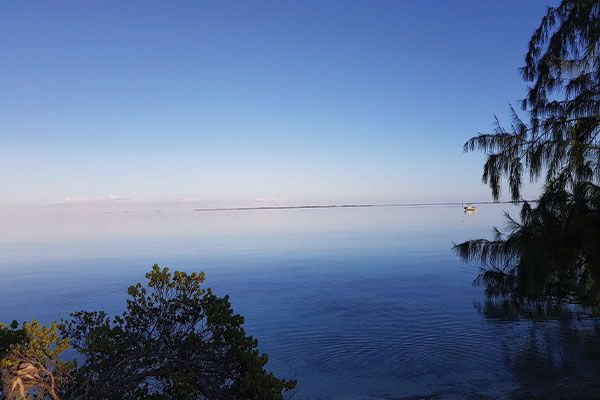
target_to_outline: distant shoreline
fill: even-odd
[[[420,207],[443,206],[462,206],[466,204],[476,205],[499,204],[518,204],[526,202],[536,202],[536,201],[522,200],[517,202],[509,201],[496,201],[458,202],[445,202],[423,203],[402,203],[380,204],[341,204],[319,205],[302,205],[280,206],[267,206],[245,207],[233,207],[211,208],[198,208],[191,210],[195,212],[228,211],[240,211],[263,210],[280,210],[303,209],[320,209],[343,208],[367,208],[390,207]]]

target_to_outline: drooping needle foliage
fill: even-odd
[[[598,136],[600,121],[600,2],[593,0],[565,0],[556,8],[550,8],[530,40],[529,47],[522,72],[524,79],[531,84],[527,96],[522,102],[522,108],[529,114],[529,123],[524,122],[512,109],[513,120],[509,131],[498,124],[494,132],[473,137],[464,146],[465,151],[481,150],[489,154],[484,167],[483,181],[490,185],[495,200],[499,198],[502,178],[507,176],[512,200],[520,200],[521,188],[524,174],[528,173],[532,179],[539,179],[544,172],[548,183],[561,183],[567,187],[582,181],[598,182],[600,175],[600,144]]]
[[[455,249],[464,260],[480,263],[483,269],[478,281],[486,286],[486,294],[493,298],[507,300],[517,307],[534,303],[538,304],[576,303],[588,306],[600,305],[600,187],[587,183],[577,183],[571,192],[563,189],[549,190],[542,195],[537,206],[533,208],[528,202],[523,205],[519,222],[509,217],[505,233],[496,230],[496,238],[492,240],[483,239],[473,240],[457,245]]]
[[[563,0],[558,7],[549,8],[530,40],[521,76],[529,83],[527,96],[520,105],[529,118],[525,121],[511,107],[512,121],[510,129],[503,128],[497,120],[494,132],[473,137],[464,144],[464,151],[480,150],[488,154],[483,170],[483,181],[489,185],[494,199],[498,200],[505,179],[512,200],[520,201],[523,181],[527,176],[534,182],[545,176],[545,189],[536,207],[528,203],[523,205],[519,222],[509,218],[506,232],[497,231],[495,240],[472,240],[458,245],[454,248],[464,260],[481,262],[483,270],[479,281],[486,284],[488,296],[509,300],[515,305],[548,302],[552,303],[571,302],[587,305],[600,305],[600,137],[600,2],[596,0]]]

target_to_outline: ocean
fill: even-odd
[[[600,388],[600,325],[594,320],[573,318],[545,321],[511,318],[489,311],[481,287],[472,285],[480,267],[463,263],[452,251],[453,242],[492,236],[492,226],[503,227],[503,210],[516,215],[519,209],[509,204],[480,206],[472,216],[456,206],[432,206],[265,210],[195,211],[188,204],[161,210],[141,209],[92,211],[84,207],[50,206],[32,210],[0,209],[0,321],[36,319],[45,322],[67,318],[74,310],[104,310],[114,314],[124,310],[127,286],[142,280],[154,262],[177,270],[206,272],[206,283],[219,295],[229,294],[235,311],[245,316],[245,329],[259,340],[261,350],[269,354],[268,368],[280,376],[299,380],[294,399],[458,399],[593,398]]]

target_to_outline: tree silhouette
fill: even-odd
[[[568,303],[600,306],[600,157],[600,3],[596,0],[563,0],[557,8],[549,8],[530,40],[521,75],[530,86],[521,106],[529,118],[526,123],[511,107],[512,121],[510,129],[503,128],[497,120],[494,132],[470,138],[463,147],[466,152],[478,150],[488,154],[483,170],[483,182],[489,184],[495,201],[500,197],[503,179],[507,180],[511,199],[521,201],[521,187],[526,174],[533,182],[545,175],[545,187],[536,208],[525,201],[521,211],[520,222],[508,217],[506,232],[495,229],[495,240],[477,239],[455,245],[455,251],[466,261],[478,261],[483,267],[478,281],[486,285],[486,294],[516,306]]]

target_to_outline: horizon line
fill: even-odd
[[[336,204],[314,205],[301,205],[279,206],[264,206],[242,207],[230,207],[208,208],[196,208],[191,211],[198,212],[233,211],[271,210],[305,209],[320,209],[343,208],[366,208],[389,207],[416,207],[439,206],[463,206],[466,204],[476,205],[499,204],[507,204],[511,203],[516,204],[527,202],[537,202],[534,200],[520,200],[518,201],[486,201],[464,202],[441,202],[419,203],[398,203],[376,204]]]

